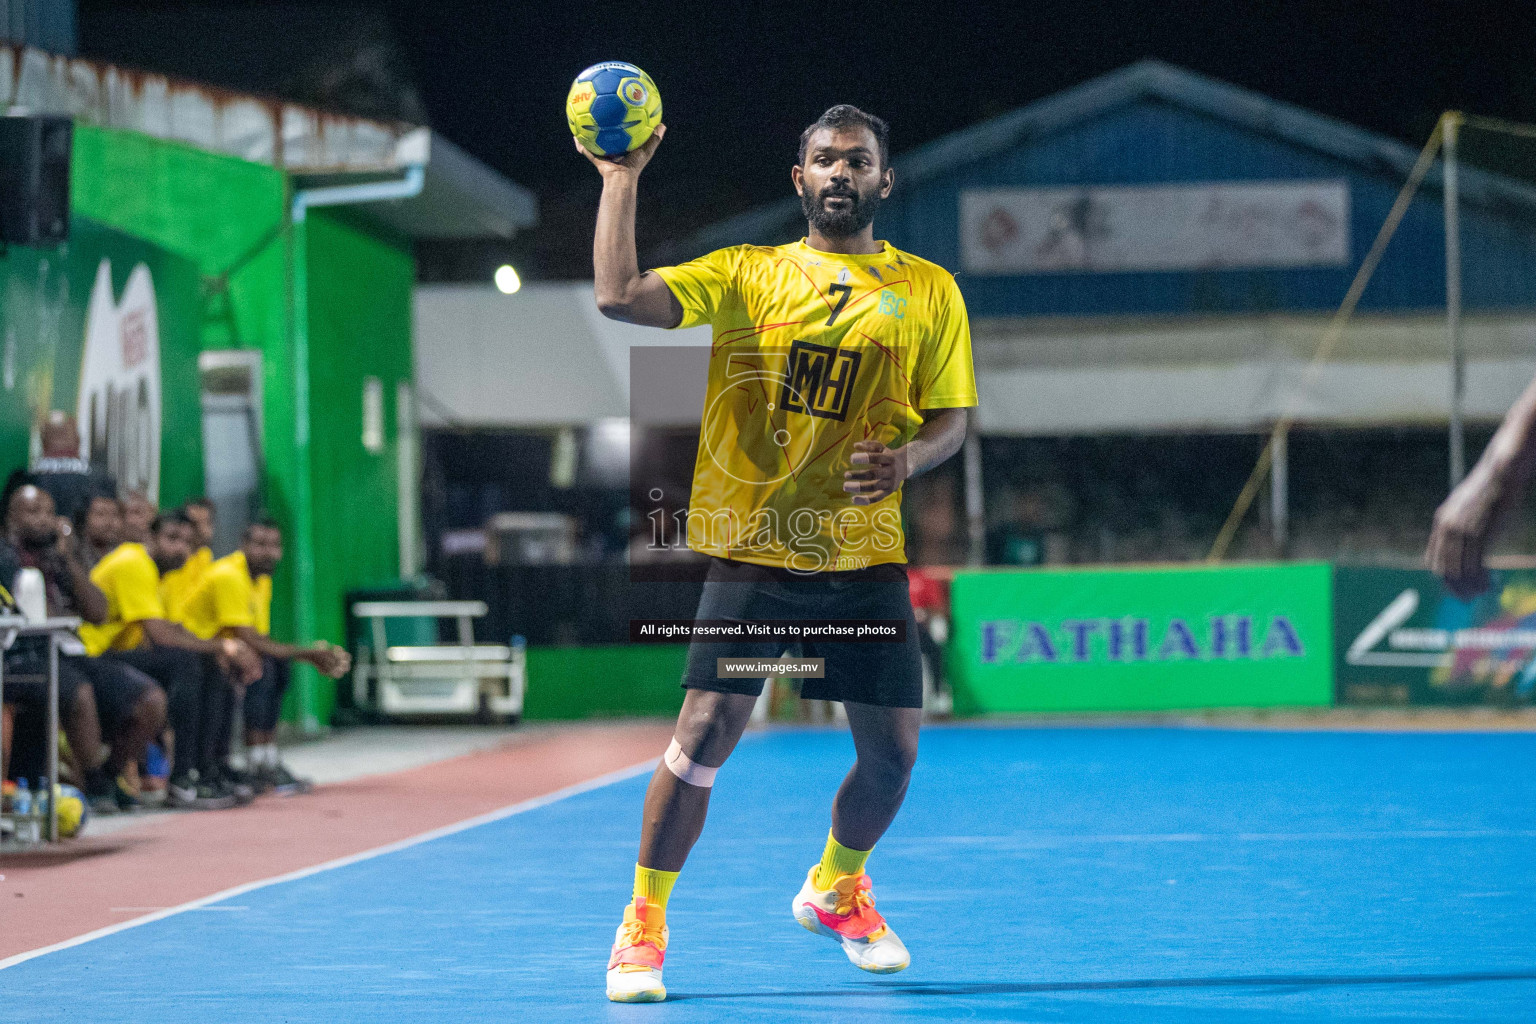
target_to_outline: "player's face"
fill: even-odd
[[[115,546],[118,542],[122,526],[122,509],[116,500],[99,496],[92,499],[85,522],[85,532],[91,543],[99,547]]]
[[[820,129],[809,140],[803,164],[795,169],[794,180],[802,201],[803,212],[814,229],[826,236],[845,237],[855,235],[871,224],[880,201],[889,194],[892,182],[890,170],[881,168],[878,142],[871,130],[861,128],[847,131]]]
[[[9,521],[12,532],[24,546],[31,548],[44,548],[56,542],[58,534],[58,523],[52,498],[48,493],[34,486],[28,485],[19,489],[12,498],[9,511]]]
[[[193,549],[193,528],[187,524],[176,522],[163,523],[160,530],[152,536],[152,549],[151,554],[163,574],[183,565],[190,556]]]
[[[123,535],[128,539],[140,541],[148,538],[149,530],[156,513],[156,507],[142,495],[132,494],[123,501]]]
[[[283,555],[281,532],[270,528],[257,526],[250,529],[242,545],[250,572],[253,576],[270,575]]]

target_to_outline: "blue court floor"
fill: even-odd
[[[1183,1021],[1533,1021],[1536,1005],[1536,736],[1516,734],[1372,734],[1148,729],[954,728],[927,731],[908,804],[870,863],[881,908],[911,948],[914,966],[899,976],[862,975],[833,944],[794,925],[788,903],[824,842],[830,800],[853,754],[847,735],[829,730],[749,736],[718,779],[709,825],[670,902],[669,1003],[619,1007],[603,999],[604,960],[630,885],[643,775],[428,842],[242,895],[31,960],[0,973],[0,1019],[46,1022],[341,1022],[622,1021]]]

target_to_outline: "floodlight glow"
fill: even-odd
[[[521,287],[521,280],[515,269],[509,265],[502,265],[495,271],[494,282],[499,291],[508,295],[516,293]]]

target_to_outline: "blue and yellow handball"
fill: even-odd
[[[566,105],[567,118],[571,132],[585,149],[599,157],[619,157],[638,148],[650,138],[662,119],[662,102],[656,85],[644,71],[632,64],[616,61],[594,64],[577,76],[569,92]]]
[[[89,819],[89,806],[83,793],[72,785],[54,785],[54,797],[58,804],[58,823],[59,835],[66,838],[72,838],[83,831]]]

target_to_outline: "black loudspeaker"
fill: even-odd
[[[0,244],[47,245],[66,240],[69,228],[69,176],[73,121],[66,117],[42,116],[0,116]]]

